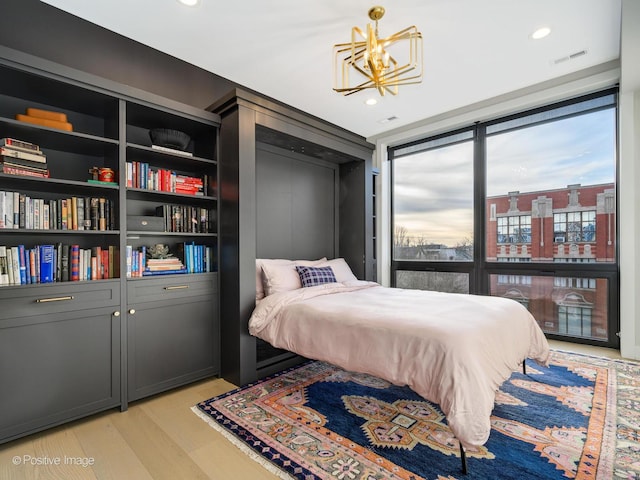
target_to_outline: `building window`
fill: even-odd
[[[588,307],[568,306],[560,305],[558,308],[558,333],[564,335],[568,335],[587,338],[591,337],[591,329],[592,309]]]
[[[531,215],[520,215],[518,216],[499,217],[497,220],[497,226],[498,230],[497,235],[497,243],[502,244],[527,243],[531,243]]]
[[[585,278],[563,277],[555,277],[554,280],[554,286],[562,288],[587,289],[595,290],[596,286],[596,279],[592,278]]]
[[[554,213],[554,243],[596,242],[596,210],[589,211],[584,211],[561,213]]]

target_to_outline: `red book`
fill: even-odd
[[[4,174],[27,176],[42,178],[49,178],[50,175],[48,170],[45,172],[39,172],[3,165],[0,169],[0,173],[6,173]]]
[[[79,245],[71,245],[71,268],[70,281],[79,281],[80,277],[80,249]]]
[[[109,266],[109,250],[104,248],[101,252],[102,258],[102,268],[103,266],[102,274],[102,278],[105,279],[112,278]]]

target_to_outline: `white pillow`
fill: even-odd
[[[263,264],[276,265],[281,265],[294,264],[293,260],[281,259],[256,259],[256,303],[265,297],[265,292],[263,274]]]
[[[333,271],[336,278],[336,281],[340,283],[350,281],[357,280],[357,277],[353,273],[348,265],[344,259],[345,258],[336,258],[331,260],[325,261],[313,266],[319,267],[323,267],[327,266],[331,267]]]
[[[316,260],[297,260],[275,259],[256,259],[256,300],[257,302],[266,296],[283,291],[287,291],[302,288],[299,276],[295,268],[296,265],[303,266],[314,266],[327,260],[326,257]]]

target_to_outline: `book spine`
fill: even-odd
[[[106,230],[106,224],[105,207],[105,203],[106,199],[102,197],[100,198],[99,199],[99,223],[98,230],[102,231]]]
[[[8,268],[7,263],[7,246],[0,246],[0,286],[9,285]]]
[[[112,278],[110,277],[109,260],[109,252],[108,248],[101,250],[101,257],[100,262],[102,267],[101,276],[100,278],[105,279]]]
[[[18,246],[13,246],[15,247],[11,247],[12,257],[12,265],[14,284],[19,285],[21,284],[20,275],[20,256]]]
[[[27,263],[25,246],[21,244],[18,246],[19,256],[19,262],[20,280],[20,284],[27,284],[26,271],[27,271],[26,267]]]
[[[73,230],[74,228],[73,215],[74,217],[73,206],[73,200],[72,198],[68,198],[66,199],[67,203],[67,211],[66,209],[67,215],[66,221],[67,223],[67,229],[69,230]]]
[[[105,230],[110,230],[111,216],[111,203],[109,199],[105,199],[104,206],[105,227]]]
[[[93,247],[89,250],[91,251],[90,264],[90,277],[87,277],[93,280],[98,280],[98,254],[99,256],[98,249],[100,247]]]
[[[34,248],[29,250],[29,264],[31,283],[33,284],[38,283],[38,281],[36,269],[36,249]]]
[[[62,247],[61,270],[61,281],[66,282],[70,280],[70,245],[64,243]]]
[[[132,276],[132,263],[133,249],[131,245],[127,245],[126,248],[126,278],[131,278]]]
[[[71,198],[71,230],[78,230],[78,211],[77,196],[76,198],[75,196]]]
[[[71,245],[70,250],[70,281],[80,281],[80,250],[79,245]]]
[[[77,230],[84,230],[85,228],[84,215],[85,210],[84,203],[84,198],[82,197],[77,197],[76,201],[77,209],[77,214],[76,212],[77,220]]]
[[[168,270],[154,271],[150,271],[146,270],[142,272],[142,276],[168,275],[171,274],[181,274],[188,273],[186,269],[178,269],[174,270]]]
[[[41,214],[40,209],[40,204],[38,200],[39,199],[31,199],[31,203],[33,207],[33,221],[31,225],[32,230],[33,229],[39,229],[40,227]]]
[[[68,220],[67,222],[68,214],[68,208],[67,199],[61,199],[61,230],[67,230],[68,228]]]
[[[62,253],[63,247],[62,243],[57,243],[55,253],[55,282],[62,282]]]
[[[0,196],[4,197],[4,207],[0,207],[3,210],[2,215],[4,218],[4,228],[11,229],[15,228],[14,223],[14,217],[13,213],[14,207],[13,203],[14,201],[14,197],[13,192],[9,191],[3,192]],[[2,201],[0,199],[0,204]]]
[[[45,172],[39,172],[7,165],[0,164],[0,173],[4,173],[10,175],[24,176],[28,176],[40,178],[49,178],[50,174],[48,170]]]
[[[34,153],[24,151],[9,147],[4,146],[0,146],[0,155],[8,157],[17,158],[21,159],[28,160],[39,163],[46,163],[46,158],[44,155],[33,152]]]
[[[19,212],[20,204],[20,196],[19,192],[13,192],[13,219],[14,229],[19,229],[20,227],[20,210]]]
[[[31,250],[25,248],[25,266],[26,280],[26,284],[32,284],[31,273],[30,254]]]
[[[116,278],[116,274],[114,262],[115,260],[115,246],[109,244],[108,249],[108,270],[109,274],[108,278]]]
[[[14,285],[15,283],[13,271],[13,254],[12,249],[9,245],[7,248],[6,246],[6,260],[8,276],[8,284],[10,285]]]
[[[11,138],[0,138],[0,146],[9,147],[15,149],[22,150],[34,153],[36,152],[40,152],[40,148],[38,145],[28,142]]]
[[[54,264],[54,253],[55,249],[54,245],[40,245],[40,283],[50,283],[54,282],[55,275]]]
[[[92,227],[91,222],[91,201],[90,197],[86,197],[83,202],[84,204],[84,211],[83,215],[84,219],[84,230],[91,230]]]
[[[19,197],[19,227],[20,229],[24,229],[26,224],[26,195],[20,192]]]
[[[9,192],[1,191],[0,192],[0,229],[8,228],[6,226],[6,194]]]

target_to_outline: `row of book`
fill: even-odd
[[[205,195],[205,178],[201,178],[180,174],[169,169],[153,168],[147,163],[134,161],[132,162],[126,162],[126,175],[127,187],[192,195]]]
[[[113,200],[102,197],[73,197],[47,200],[40,198],[33,198],[21,192],[9,191],[0,191],[0,229],[61,230],[116,230],[116,216]]]
[[[212,233],[216,232],[217,220],[217,210],[201,207],[167,204],[156,207],[156,216],[164,218],[164,232],[170,232],[199,233]]]
[[[177,252],[177,256],[170,256],[166,258],[148,258],[147,246],[143,246],[136,248],[130,245],[126,245],[126,274],[127,278],[158,275],[213,272],[216,268],[215,255],[215,248],[207,245],[197,245],[193,242],[183,242],[176,245]]]
[[[109,246],[105,248],[98,246],[84,249],[75,244],[65,244],[60,243],[53,245],[38,245],[28,249],[24,245],[12,246],[0,246],[0,286],[92,280],[115,278],[119,278],[119,255],[117,247]]]
[[[2,138],[0,141],[0,173],[15,175],[40,177],[41,178],[49,178],[50,174],[48,168],[46,157],[38,145],[28,142],[11,138]]]

